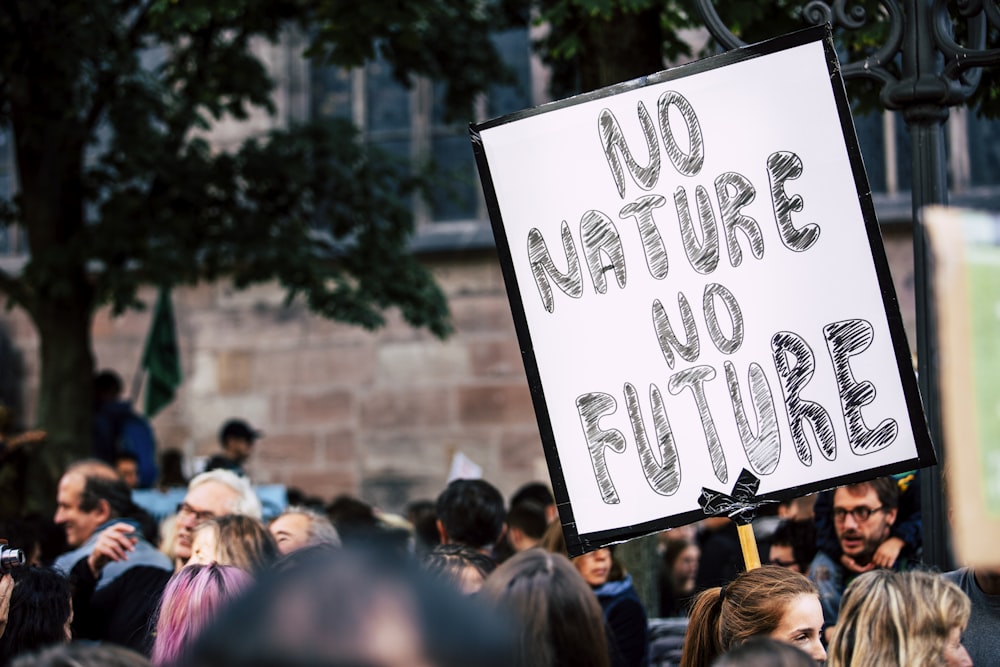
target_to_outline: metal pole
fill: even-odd
[[[943,427],[940,406],[938,347],[930,255],[925,231],[920,214],[921,209],[928,204],[946,204],[948,199],[945,165],[945,143],[943,123],[948,114],[947,109],[939,107],[917,107],[904,113],[912,141],[914,284],[916,309],[918,380],[928,428],[938,454],[939,465],[921,470],[921,506],[923,545],[923,561],[943,571],[953,569],[953,559],[950,549],[950,530],[941,474],[944,462]]]
[[[922,208],[929,204],[948,204],[944,124],[948,117],[947,101],[952,88],[940,74],[943,66],[943,56],[934,44],[934,0],[909,0],[905,5],[903,38],[901,52],[901,86],[892,87],[888,95],[901,106],[911,139],[912,161],[912,210],[918,370],[918,380],[928,429],[938,455],[938,465],[921,470],[921,514],[924,563],[945,571],[953,569],[953,559],[950,552],[950,531],[941,475],[945,454],[939,383],[939,352],[930,253],[921,215]]]

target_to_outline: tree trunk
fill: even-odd
[[[69,463],[90,455],[92,424],[92,391],[94,364],[91,348],[91,323],[95,302],[94,288],[87,276],[88,250],[86,246],[84,207],[84,155],[88,134],[83,112],[67,108],[67,101],[78,95],[72,66],[52,69],[54,61],[46,56],[47,42],[38,41],[39,56],[28,59],[26,70],[10,82],[10,117],[13,133],[23,222],[31,258],[15,283],[17,304],[25,308],[33,320],[39,339],[39,382],[35,426],[47,432],[47,440],[34,447],[26,465],[22,512],[49,515],[54,511],[58,479]],[[59,31],[50,31],[41,36],[50,38]]]
[[[32,311],[40,342],[40,385],[38,390],[37,427],[47,432],[47,440],[35,449],[28,461],[23,509],[25,513],[37,512],[49,517],[54,511],[58,479],[67,466],[74,461],[90,456],[91,448],[94,361],[91,349],[91,300],[90,289],[81,270],[80,280],[65,297],[36,304]]]

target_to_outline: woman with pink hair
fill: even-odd
[[[229,602],[235,598],[253,582],[250,575],[238,567],[213,564],[207,565],[194,564],[186,566],[173,575],[166,586],[159,608],[151,660],[153,667],[169,666],[179,659],[192,642]]]

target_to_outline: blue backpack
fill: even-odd
[[[118,435],[118,448],[120,452],[129,452],[138,458],[139,488],[151,488],[156,482],[159,475],[156,453],[156,444],[153,430],[147,421],[139,415],[132,413],[120,423]]]

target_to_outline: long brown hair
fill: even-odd
[[[517,554],[506,561],[486,579],[479,595],[511,615],[520,628],[516,667],[609,667],[609,654],[602,611],[592,591],[567,558],[535,547]]]
[[[718,587],[707,589],[698,596],[691,611],[680,667],[700,667],[711,664],[715,658],[753,636],[770,634],[778,627],[790,601],[801,594],[819,596],[816,587],[808,578],[791,570],[776,566],[763,566],[740,574],[723,589]]]

